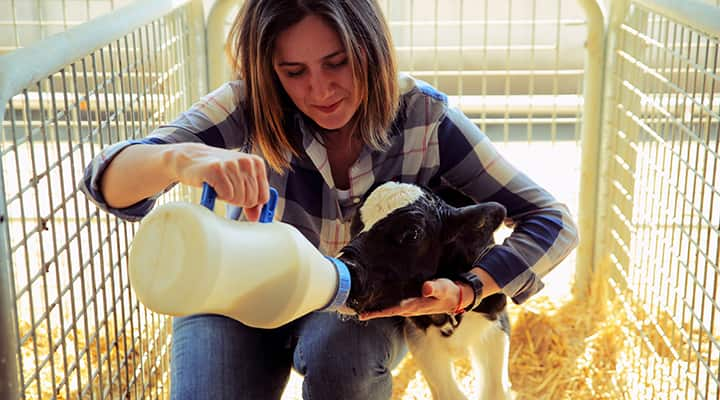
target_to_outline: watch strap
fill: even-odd
[[[482,298],[483,288],[483,284],[479,277],[475,274],[471,272],[466,272],[458,274],[457,280],[468,284],[473,290],[473,299],[472,303],[465,308],[465,312],[471,311],[477,306]]]

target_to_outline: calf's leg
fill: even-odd
[[[497,326],[494,326],[483,335],[481,340],[476,341],[470,345],[474,369],[479,374],[482,381],[481,399],[511,400],[510,384],[508,370],[509,346],[510,343],[508,334]]]
[[[442,336],[438,328],[431,328],[424,332],[408,321],[405,330],[405,335],[409,349],[418,368],[425,378],[435,400],[466,400],[467,398],[457,385],[452,372],[452,357],[445,342],[449,339]]]

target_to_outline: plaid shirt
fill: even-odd
[[[348,171],[350,183],[349,198],[340,198],[334,184],[326,151],[303,118],[295,117],[296,134],[301,135],[304,151],[301,157],[291,157],[291,170],[280,174],[268,168],[269,183],[279,191],[275,218],[294,226],[325,254],[334,255],[350,240],[349,223],[364,195],[379,182],[395,181],[425,185],[432,189],[445,185],[459,190],[478,202],[495,201],[504,205],[514,225],[512,234],[501,244],[491,249],[476,263],[493,277],[505,293],[517,303],[525,301],[544,286],[540,279],[564,259],[577,244],[577,230],[566,207],[500,156],[487,137],[460,111],[448,106],[447,97],[426,83],[401,74],[401,106],[397,117],[390,129],[391,145],[386,151],[373,151],[365,147],[354,165]],[[161,144],[192,141],[225,148],[247,149],[248,127],[239,105],[244,99],[243,82],[236,81],[227,83],[203,98],[172,123],[161,126],[145,139],[120,142],[106,148],[87,166],[81,188],[99,207],[123,219],[137,221],[149,212],[160,194],[124,209],[115,209],[108,206],[99,189],[99,183],[103,172],[114,156],[127,146],[138,143]]]

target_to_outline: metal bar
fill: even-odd
[[[82,398],[89,392],[91,400],[95,398],[92,386],[94,380],[92,364],[89,353],[89,347],[92,342],[87,339],[91,331],[89,321],[89,312],[85,312],[86,317],[83,320],[83,327],[86,340],[86,351],[88,368],[87,369],[87,383],[84,387],[80,384],[81,394]],[[85,311],[87,311],[89,304],[95,299],[95,292],[94,275],[90,274],[87,278],[92,280],[92,286],[87,284],[85,271],[83,268],[80,275],[81,287],[81,296]],[[88,71],[86,59],[85,57],[80,60],[80,72],[77,68],[73,68],[74,79],[76,83],[78,72],[82,78],[81,85],[84,89],[84,98],[88,99],[89,104],[92,95],[90,86],[88,80]],[[93,248],[91,231],[88,227],[87,241],[78,242],[79,262],[83,266],[83,246],[87,246],[88,253],[93,253]],[[87,165],[88,160],[85,155],[85,148],[82,134],[80,130],[79,141],[80,145],[80,161],[81,165]],[[86,124],[88,128],[88,132],[93,132],[92,117],[89,110],[87,110]],[[85,201],[81,201],[84,205],[86,215],[90,215],[89,201],[86,198]],[[75,84],[76,103],[80,94]],[[98,321],[96,308],[94,306],[95,316],[95,327]],[[91,254],[88,258],[88,265],[92,266],[91,261],[93,258]],[[91,293],[88,293],[89,286],[93,288]],[[89,144],[92,144],[92,139],[90,139]],[[100,353],[99,348],[95,349]],[[78,121],[80,125],[82,121]],[[89,219],[89,222],[94,219]]]
[[[34,83],[54,73],[62,67],[82,58],[92,51],[101,47],[152,21],[189,2],[198,0],[155,0],[148,2],[137,2],[73,28],[26,47],[18,49],[12,53],[0,56],[0,104],[5,104],[8,99]],[[40,67],[33,68],[29,66],[37,66],[37,54],[42,54],[44,61]]]
[[[27,222],[30,219],[26,218],[25,202],[22,196],[20,198],[21,224],[24,238],[28,238]],[[31,321],[36,321],[35,314],[35,308],[34,293],[31,289],[28,293],[30,315]],[[34,365],[38,365],[40,362],[38,354],[38,347],[37,345],[38,339],[36,335],[36,330],[33,329],[32,333],[33,339],[33,347]],[[30,258],[27,245],[23,249],[26,261],[25,265],[25,273],[28,278],[32,275],[29,262],[27,262]],[[37,368],[34,376],[37,390],[38,398],[42,397],[40,377]],[[19,157],[15,157],[17,178],[19,183],[21,180],[21,171],[19,161]],[[27,120],[28,126],[32,124],[29,110],[25,107],[23,110],[23,118]],[[20,364],[21,368],[24,367],[22,361]],[[39,232],[34,234],[39,236]],[[27,90],[23,91],[26,95]],[[28,386],[31,384],[29,381]]]
[[[408,13],[410,17],[409,24],[410,37],[409,46],[406,50],[409,50],[409,67],[410,71],[415,71],[415,47],[416,47],[414,42],[415,38],[415,20],[414,16],[415,6],[414,0],[410,0],[409,9],[409,13]],[[395,46],[396,51],[400,51],[401,47],[399,46]]]
[[[17,313],[10,311],[15,309],[15,300],[12,287],[14,286],[9,263],[9,226],[6,216],[5,196],[0,196],[0,209],[2,213],[0,217],[0,398],[7,399],[16,399],[18,395],[18,377],[16,353],[17,349],[16,331],[17,325],[13,317]],[[5,187],[4,174],[0,171],[0,187]],[[0,120],[4,119],[4,107],[0,107]]]
[[[514,69],[509,71],[485,69],[475,70],[461,68],[457,70],[450,70],[446,69],[434,71],[428,70],[416,70],[412,71],[412,76],[428,76],[436,74],[439,76],[445,76],[452,77],[457,76],[464,77],[474,76],[503,77],[506,75],[515,76],[526,76],[530,75],[541,76],[582,76],[585,70],[579,69],[530,69],[526,70]],[[461,45],[458,50],[462,52],[466,49]],[[560,51],[556,47],[556,52]],[[459,62],[462,62],[462,57]]]
[[[48,269],[41,267],[41,270],[46,271],[43,275],[42,284],[44,305],[47,315],[43,318],[46,323],[48,334],[48,342],[52,344],[53,332],[50,315],[51,308],[49,302],[47,275]],[[34,176],[33,181],[35,185],[35,209],[38,216],[42,214],[40,201],[40,197],[39,178],[42,173],[38,173],[35,159],[34,150],[31,148],[33,172]],[[47,359],[50,363],[51,381],[53,393],[57,393],[56,380],[56,375],[54,359],[54,353],[50,350],[47,355]],[[42,135],[42,152],[44,158],[46,169],[45,174],[49,171],[49,161],[47,135]],[[50,175],[44,177],[47,186],[48,200],[51,211],[53,207],[52,192],[52,188]],[[42,234],[38,234],[40,245],[40,258],[44,264],[47,258],[45,252],[44,239]],[[46,133],[48,130],[45,110],[41,105],[41,124],[42,128]],[[39,225],[44,230],[48,229],[46,219],[41,218]],[[43,92],[42,83],[44,80],[36,85],[39,92]]]
[[[512,51],[549,50],[547,51],[555,50],[555,45],[536,45],[534,46],[530,44],[516,44],[514,45],[467,45],[462,49],[465,51],[478,51],[487,49],[493,51]],[[415,46],[411,44],[408,46],[396,46],[395,49],[399,52],[434,52],[441,51],[456,52],[459,50],[459,46],[455,45],[431,46]]]
[[[604,73],[603,68],[605,60],[605,25],[603,11],[596,0],[578,0],[586,14],[588,22],[588,34],[586,42],[584,92],[582,136],[582,162],[580,176],[580,189],[579,194],[581,206],[578,211],[578,220],[580,241],[577,253],[576,276],[574,294],[582,296],[588,293],[595,267],[593,261],[595,256],[596,230],[598,223],[596,210],[598,206],[598,198],[600,154],[602,119],[602,105],[604,81]]]
[[[525,125],[531,121],[527,117],[515,118],[511,118],[507,119],[503,117],[491,118],[485,117],[487,118],[470,118],[471,121],[479,125],[483,124],[486,125],[521,125],[519,124]],[[581,120],[577,117],[543,117],[545,118],[537,117],[533,117],[532,122],[539,124],[551,124],[554,120],[557,125],[564,124],[576,124]],[[505,139],[509,141],[509,138]]]
[[[532,141],[533,125],[533,106],[532,106],[535,93],[535,74],[531,73],[528,80],[528,93],[530,100],[530,106],[527,115],[528,120],[527,127],[527,138],[529,144]],[[532,0],[531,11],[533,23],[531,25],[531,37],[530,44],[531,48],[530,53],[530,69],[532,72],[535,68],[536,62],[536,26],[535,21],[537,14],[537,0]],[[554,113],[552,117],[556,117]],[[553,46],[557,48],[559,46]]]
[[[561,4],[562,0],[557,0],[555,7],[556,7],[556,14],[555,37],[554,39],[557,44],[554,54],[554,72],[552,75],[552,95],[556,97],[559,93],[560,57],[560,42],[561,34],[560,36],[561,28]],[[554,142],[557,135],[557,123],[553,120],[551,123],[551,137]],[[552,115],[557,117],[557,106],[553,104]],[[535,71],[537,76],[541,76],[540,71]],[[584,70],[581,71],[578,75],[583,75]]]
[[[66,76],[66,72],[64,68],[61,72],[64,96],[63,103],[65,110],[69,110],[70,104],[69,95],[71,90],[75,91],[74,79],[70,76]],[[73,132],[78,131],[78,136],[81,136],[79,123],[77,129],[73,129],[68,132],[68,146],[73,148]],[[71,263],[72,260],[70,251],[66,251],[68,276],[72,276]],[[74,343],[78,343],[78,332],[77,325],[73,321],[72,328]],[[81,360],[78,346],[73,346],[75,355],[75,363],[79,364]],[[73,210],[76,216],[80,215],[76,197],[73,195]],[[81,375],[80,368],[75,369],[78,387],[81,387]],[[69,285],[71,299],[75,299],[76,295],[74,283]],[[77,315],[77,310],[75,305],[75,301],[70,301],[71,312],[73,316]],[[76,234],[80,235],[80,221],[78,217],[75,220]],[[70,160],[70,168],[75,171],[75,159],[71,155]],[[65,237],[69,238],[69,232],[67,222],[64,226]],[[65,117],[68,123],[73,117],[70,112],[66,112]],[[76,187],[75,175],[71,174],[72,187]],[[72,87],[68,86],[68,82],[72,82]],[[66,378],[69,374],[72,370],[66,372]],[[68,248],[72,242],[68,241]],[[74,155],[74,150],[69,153]]]
[[[463,16],[464,14],[465,4],[464,0],[459,1],[458,14],[459,19],[458,30],[458,41],[460,49],[458,53],[459,63],[459,70],[464,70],[464,53],[463,49],[464,41],[464,31],[465,25]],[[461,74],[456,75],[457,83],[456,93],[461,107],[463,103],[464,85],[463,75]],[[436,77],[440,77],[441,75],[438,66],[434,70]],[[439,24],[439,21],[435,22]]]
[[[439,28],[438,23],[439,3],[438,0],[434,0],[433,27],[433,38],[434,42],[432,48],[433,46],[433,71],[437,71],[439,68],[439,60],[438,56],[439,48],[439,36],[438,32]],[[437,74],[433,74],[433,84],[436,88],[438,85],[438,78]],[[458,45],[456,49],[460,52],[463,50],[462,45]]]
[[[207,21],[207,56],[208,83],[210,87],[214,89],[218,87],[228,80],[232,78],[232,74],[229,64],[226,59],[225,54],[224,47],[226,35],[226,27],[225,22],[229,14],[238,3],[243,3],[236,0],[217,0],[210,9]]]
[[[485,47],[482,52],[482,65],[484,70],[489,70],[488,51],[487,47],[488,41],[488,26],[489,26],[486,22],[483,26],[483,39],[482,43],[486,46]],[[483,74],[481,84],[481,95],[486,96],[488,92],[488,80],[486,75]],[[487,116],[486,112],[484,109],[481,114],[481,119],[483,120],[479,123],[481,131],[487,131],[487,126],[485,120]],[[483,14],[484,20],[482,21],[488,22],[488,16],[489,0],[485,0],[483,4],[484,5]]]
[[[17,29],[17,25],[15,24],[17,21],[17,15],[16,11],[17,11],[15,0],[11,0],[12,17],[13,23],[13,28],[15,47],[19,47],[20,45],[19,38],[19,34]],[[4,102],[0,103],[0,104],[4,104]]]
[[[56,152],[61,160],[62,154],[59,137],[59,121],[65,114],[58,111],[57,103],[54,95],[52,98],[52,114],[56,116],[53,127],[54,127]],[[58,161],[59,178],[61,198],[58,211],[62,210],[62,220],[66,222],[68,216],[65,197],[65,179],[62,161]],[[55,218],[52,219],[53,250],[56,258],[59,258],[59,253],[57,235],[58,230],[56,225]],[[63,371],[67,371],[68,367],[66,335],[62,332],[60,340],[63,341],[62,351]],[[57,290],[57,298],[62,299],[62,286],[60,276],[60,267],[55,268],[55,274]],[[60,383],[65,386],[65,397],[70,398],[69,378],[65,372],[64,380]],[[62,301],[60,300],[58,306],[60,317],[64,316],[64,306]],[[51,77],[49,80],[51,94],[55,92],[54,81]],[[70,264],[71,259],[69,253],[65,251],[68,264]],[[63,223],[66,238],[68,235],[67,228],[67,224]],[[54,168],[54,166],[49,166],[48,169]],[[53,214],[57,211],[53,210]]]
[[[469,26],[485,26],[500,25],[504,26],[511,25],[553,25],[557,24],[574,25],[583,25],[586,21],[582,19],[574,19],[570,18],[564,19],[558,18],[557,20],[553,19],[495,19],[491,20],[485,19],[481,20],[463,19],[461,18],[457,20],[443,20],[436,22],[440,26],[456,26],[462,24]],[[412,24],[416,26],[431,26],[435,25],[435,21],[419,21],[413,22],[409,20],[394,20],[389,22],[389,26],[408,26]]]
[[[512,45],[512,25],[507,25],[506,46],[489,46],[486,42],[484,48],[488,50],[503,49],[506,51],[504,53],[505,57],[504,64],[506,72],[510,71],[510,56],[512,50],[525,50],[528,48],[519,48]],[[504,83],[504,94],[506,97],[510,97],[511,88],[510,90],[511,84],[510,76],[506,73]],[[509,125],[504,123],[503,137],[505,142],[509,141]],[[512,13],[512,0],[507,0],[507,15],[508,19],[511,19]],[[509,107],[506,102],[504,110],[504,119],[509,121]]]

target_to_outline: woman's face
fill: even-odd
[[[355,87],[347,53],[337,34],[321,17],[310,15],[283,31],[277,38],[273,56],[274,69],[284,89],[297,107],[320,126],[329,130],[337,130],[347,125],[359,107],[361,99]]]

